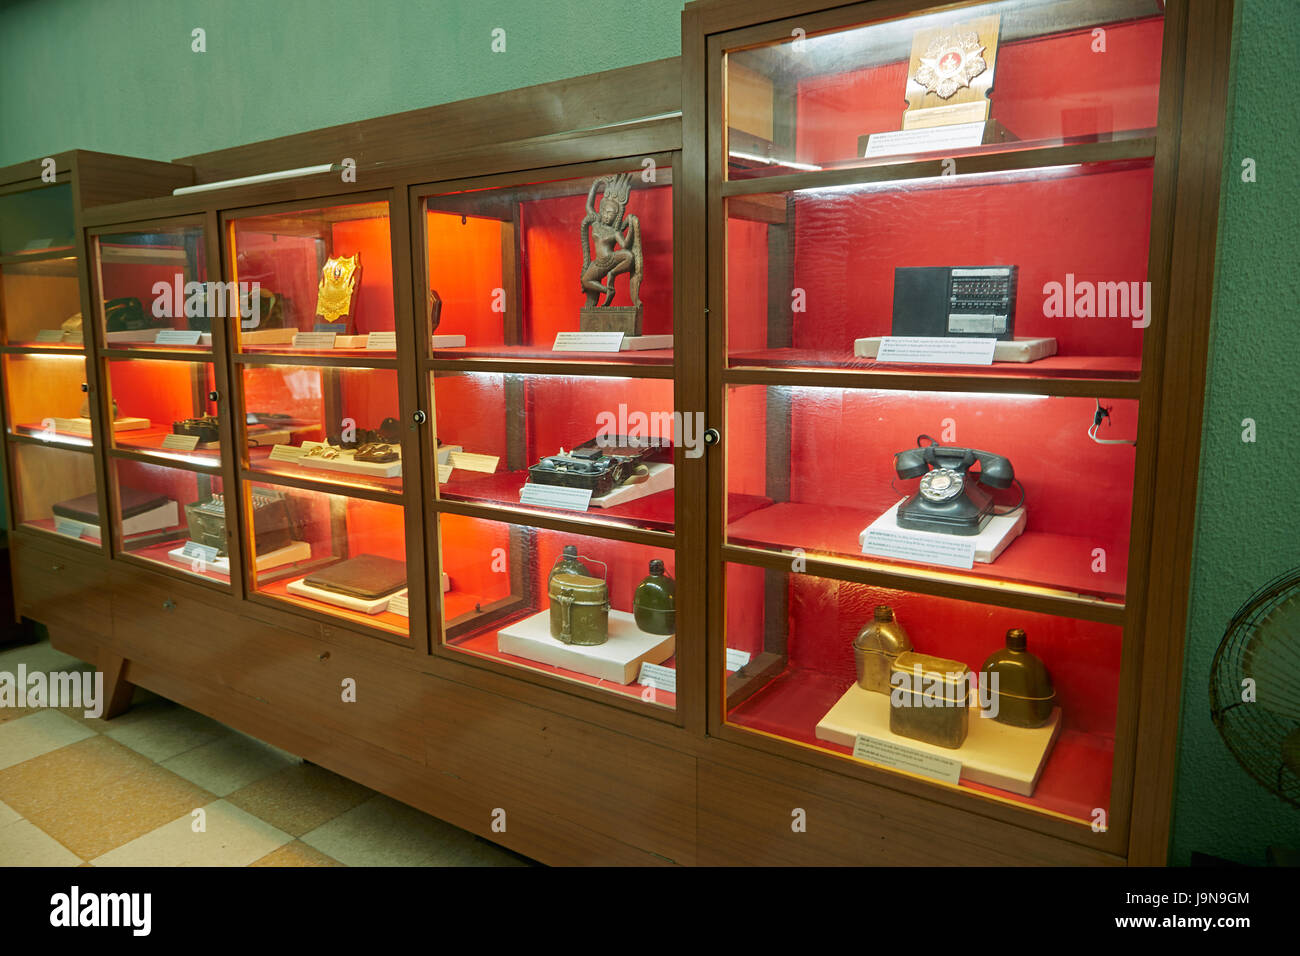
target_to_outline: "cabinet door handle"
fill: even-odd
[[[212,402],[217,402],[219,399],[219,392],[216,390],[211,390],[208,394],[208,400]]]
[[[427,414],[422,410],[416,410],[412,415],[412,420],[415,425],[423,425],[427,420]]]
[[[54,563],[56,564],[51,565],[51,571],[57,573],[61,573],[65,568],[63,564]]]
[[[720,441],[721,437],[719,430],[715,428],[709,428],[705,431],[703,436],[705,444],[711,446],[717,445]]]
[[[162,606],[164,610],[169,612],[174,610],[176,606],[175,601],[169,598],[163,601]]]
[[[89,393],[89,384],[84,382],[80,384],[80,390],[84,393]]]

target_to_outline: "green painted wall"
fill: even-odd
[[[309,2],[142,0],[131,2],[28,1],[0,6],[0,165],[77,147],[164,159],[678,54],[681,0],[609,0],[599,5],[543,0]],[[1300,459],[1300,434],[1293,421],[1300,394],[1295,306],[1300,299],[1294,222],[1300,221],[1300,187],[1292,168],[1300,137],[1296,105],[1300,100],[1300,5],[1293,0],[1240,0],[1216,296],[1187,657],[1182,742],[1171,860],[1185,863],[1194,849],[1256,863],[1269,841],[1300,846],[1300,814],[1270,796],[1237,768],[1207,719],[1208,665],[1228,619],[1258,585],[1300,560],[1300,495],[1275,489],[1277,472]],[[1243,156],[1257,160],[1258,183],[1242,184],[1238,170]],[[1259,424],[1256,444],[1241,442],[1242,421],[1249,416]],[[191,30],[206,29],[207,53],[191,53]],[[491,53],[491,30],[506,30],[506,53]]]

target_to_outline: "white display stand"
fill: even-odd
[[[674,488],[674,465],[667,463],[650,463],[646,466],[649,473],[643,481],[625,483],[617,487],[607,494],[598,498],[593,497],[590,501],[590,507],[610,508]]]
[[[1019,337],[1009,340],[995,342],[993,360],[999,362],[1029,363],[1057,354],[1057,340],[1053,337]],[[854,356],[861,358],[876,358],[883,336],[874,336],[855,339],[854,346]]]
[[[372,615],[380,613],[388,607],[390,599],[401,591],[373,599],[363,599],[340,593],[312,587],[306,584],[304,578],[289,583],[286,587],[288,593],[313,599],[325,603]]]
[[[53,418],[55,431],[68,434],[85,435],[91,435],[91,420],[87,418]],[[119,417],[113,421],[113,433],[146,429],[150,428],[152,423],[149,419],[134,417]]]
[[[450,463],[450,454],[460,452],[464,450],[462,445],[445,444],[437,448],[436,453],[436,463],[439,465],[446,465]]]
[[[634,683],[643,663],[660,664],[675,653],[675,636],[648,635],[637,627],[632,614],[615,610],[609,612],[609,638],[603,645],[581,646],[564,644],[551,636],[549,628],[549,608],[499,630],[497,640],[499,652],[563,668],[623,685]]]
[[[431,348],[435,349],[465,347],[467,342],[466,335],[448,334],[433,334],[431,337]]]
[[[295,328],[289,329],[268,329],[244,331],[240,331],[240,341],[241,345],[282,346],[292,344],[295,336],[300,332]]]
[[[303,441],[302,445],[303,455],[294,459],[296,463],[311,469],[364,475],[369,477],[386,478],[396,477],[402,475],[402,465],[399,445],[391,446],[400,456],[397,460],[385,463],[360,462],[354,460],[355,449],[340,449],[337,457],[331,459],[309,458],[305,453],[313,448],[327,446],[324,442]]]
[[[818,739],[853,748],[858,734],[883,740],[924,753],[962,761],[961,778],[967,781],[992,786],[1024,796],[1031,796],[1060,731],[1062,710],[1055,708],[1044,727],[1028,729],[1010,726],[994,719],[981,717],[977,708],[970,712],[968,737],[959,749],[949,749],[890,732],[890,694],[864,690],[854,683],[818,723],[815,732]]]
[[[673,345],[673,334],[655,334],[654,335],[624,336],[620,344],[620,351],[635,351],[665,349],[671,349]]]
[[[1027,522],[1027,512],[1023,507],[1010,514],[994,515],[979,535],[969,537],[957,536],[943,533],[899,528],[897,522],[897,512],[903,502],[899,501],[860,533],[859,539],[863,554],[873,554],[866,550],[868,534],[872,529],[882,528],[901,535],[915,536],[922,541],[928,539],[949,542],[954,540],[969,541],[973,540],[975,544],[975,562],[980,563],[991,563],[1023,532]]]
[[[302,541],[295,541],[279,549],[258,555],[255,561],[255,570],[262,571],[310,559],[311,553],[310,544]],[[182,565],[191,566],[194,559],[184,553],[184,545],[182,547],[168,552],[168,557]],[[228,574],[230,570],[228,557],[218,557],[207,564],[211,569]]]

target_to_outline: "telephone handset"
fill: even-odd
[[[1012,465],[1006,457],[975,449],[938,445],[926,434],[918,437],[918,447],[897,453],[893,464],[900,479],[921,478],[919,489],[898,507],[897,522],[901,528],[968,536],[979,534],[994,514],[992,497],[982,486],[1000,489],[1008,488],[1015,478]],[[968,471],[977,462],[981,465],[977,472]]]

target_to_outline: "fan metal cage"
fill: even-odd
[[[1230,752],[1249,775],[1282,799],[1300,808],[1300,569],[1294,569],[1275,578],[1251,596],[1232,619],[1212,661],[1209,687],[1212,719]],[[1248,679],[1253,680],[1254,701],[1243,700]]]

